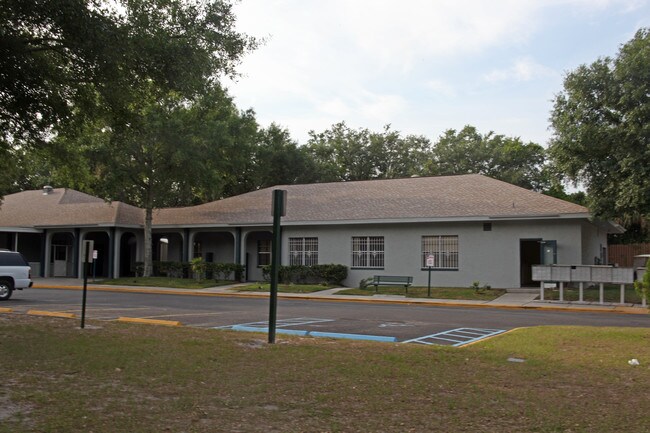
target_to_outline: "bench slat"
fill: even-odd
[[[407,294],[408,292],[408,287],[412,284],[413,278],[412,276],[396,276],[378,275],[374,275],[373,278],[373,282],[374,283],[370,284],[375,286],[376,292],[378,292],[378,285],[404,285]]]

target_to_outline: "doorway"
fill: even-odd
[[[553,240],[545,240],[538,238],[536,239],[520,239],[520,277],[521,287],[530,287],[537,286],[538,282],[532,281],[532,265],[546,265],[557,264],[557,241]]]
[[[52,245],[53,257],[53,277],[68,277],[69,258],[68,260],[69,254],[70,246],[66,245],[59,245],[56,244]]]

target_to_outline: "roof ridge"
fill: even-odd
[[[324,182],[317,182],[294,184],[282,184],[270,186],[253,191],[248,191],[251,192],[260,191],[270,189],[274,189],[282,187],[291,187],[311,185],[347,184],[371,182],[391,181],[402,180],[421,179],[440,178],[463,177],[469,177],[474,176],[487,177],[491,179],[498,180],[486,175],[478,173],[468,173],[464,174],[456,174],[434,175],[415,175],[406,177],[390,178],[377,178],[371,179],[349,180],[340,180]],[[239,194],[240,196],[247,193]]]

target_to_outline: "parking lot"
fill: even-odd
[[[621,326],[650,327],[650,318],[646,315],[634,315],[605,313],[484,308],[471,308],[389,304],[385,303],[331,302],[308,300],[282,300],[278,303],[278,335],[287,334],[336,338],[346,338],[459,346],[521,327],[550,325]],[[268,299],[213,296],[172,295],[99,291],[88,291],[86,320],[115,320],[122,317],[171,321],[177,321],[184,325],[219,330],[253,331],[266,332],[268,317]],[[82,292],[78,290],[32,289],[16,293],[11,300],[0,305],[17,313],[26,313],[33,310],[62,312],[80,317]]]

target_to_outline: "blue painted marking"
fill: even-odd
[[[344,339],[363,340],[375,341],[386,342],[397,342],[397,337],[380,336],[372,335],[357,334],[337,333],[325,332],[311,331],[307,335],[315,337],[340,338]]]
[[[396,337],[371,335],[355,334],[340,333],[311,331],[277,328],[276,333],[281,334],[301,336],[321,337],[372,341],[385,342],[395,342],[397,341]],[[245,324],[243,325],[233,325],[228,328],[235,331],[256,332],[268,333],[268,327],[256,326],[249,326]]]
[[[264,332],[268,333],[268,327],[258,327],[239,325],[233,325],[230,329],[235,331],[256,332]],[[275,333],[282,334],[291,335],[304,336],[308,335],[308,331],[277,328]]]

